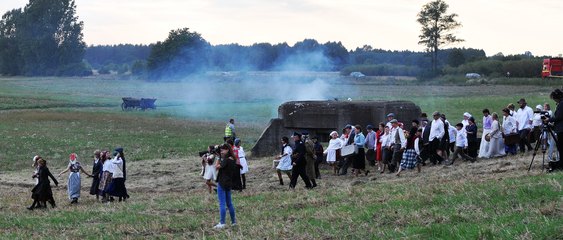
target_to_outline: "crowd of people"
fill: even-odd
[[[70,204],[76,204],[81,195],[81,173],[93,179],[89,193],[96,196],[97,201],[102,196],[101,202],[113,201],[116,196],[120,202],[129,198],[125,185],[126,175],[126,170],[125,157],[123,152],[123,148],[116,148],[113,153],[113,159],[108,151],[95,150],[94,155],[92,174],[85,171],[78,159],[78,155],[72,152],[69,156],[69,162],[66,168],[58,174],[58,177],[70,171],[67,184],[67,191]],[[47,208],[46,202],[50,203],[51,207],[56,207],[49,178],[58,186],[58,181],[52,174],[47,166],[47,161],[40,156],[33,157],[33,164],[34,172],[32,177],[36,179],[36,183],[31,191],[33,202],[28,208],[30,210],[37,208]]]
[[[294,144],[292,148],[287,137],[282,137],[280,154],[274,161],[280,185],[284,185],[283,178],[284,172],[290,180],[290,188],[295,188],[299,176],[304,181],[306,189],[317,187],[316,179],[320,178],[318,171],[318,164],[325,161],[332,169],[333,175],[346,175],[350,167],[353,176],[368,175],[371,171],[366,167],[366,163],[381,173],[388,172],[400,176],[402,171],[416,168],[419,173],[427,163],[453,165],[458,158],[474,163],[478,159],[494,158],[537,150],[533,148],[533,144],[543,144],[547,151],[547,160],[553,162],[560,161],[555,140],[558,132],[548,133],[542,131],[542,127],[555,119],[548,103],[536,106],[535,110],[529,107],[525,99],[518,100],[519,109],[515,109],[515,104],[510,104],[501,110],[502,115],[483,108],[481,140],[477,137],[479,130],[472,114],[465,112],[458,122],[450,122],[445,115],[437,111],[429,117],[425,112],[416,119],[412,119],[410,127],[403,121],[396,119],[394,113],[388,113],[386,122],[381,122],[377,126],[367,125],[364,132],[361,125],[346,125],[340,134],[336,131],[331,132],[327,148],[323,152],[322,145],[316,141],[316,137],[309,138],[307,132],[295,132],[292,137]],[[545,142],[539,143],[540,138]]]
[[[308,132],[294,132],[292,136],[293,146],[288,137],[281,137],[280,154],[276,156],[273,165],[276,170],[280,185],[284,185],[283,174],[290,179],[289,188],[294,190],[300,177],[308,190],[318,186],[317,180],[321,179],[319,164],[325,162],[330,166],[334,175],[347,175],[349,167],[353,176],[367,175],[371,173],[366,164],[380,173],[388,172],[400,176],[403,171],[416,168],[419,173],[427,163],[452,165],[459,158],[473,163],[477,159],[501,157],[519,152],[533,151],[533,143],[546,145],[547,160],[560,163],[558,151],[563,150],[563,144],[556,140],[557,135],[563,134],[563,109],[553,114],[548,103],[537,105],[535,111],[527,106],[526,99],[520,99],[518,110],[512,103],[502,110],[502,123],[498,113],[483,109],[481,140],[477,136],[479,131],[474,117],[468,112],[464,113],[460,122],[451,123],[444,114],[435,111],[429,119],[426,113],[422,113],[419,118],[411,120],[410,128],[406,122],[397,120],[394,113],[388,113],[386,122],[381,122],[377,126],[367,125],[364,132],[362,126],[347,124],[340,133],[336,131],[331,131],[328,145],[325,149],[316,136],[310,137]],[[234,205],[232,199],[232,190],[241,191],[246,188],[246,175],[249,170],[245,152],[240,139],[236,137],[234,119],[230,119],[225,128],[224,143],[217,145],[210,145],[206,151],[200,152],[202,170],[201,174],[210,193],[217,192],[220,216],[220,222],[213,228],[220,229],[226,227],[226,214],[228,209],[232,227],[237,225]],[[116,148],[111,158],[109,151],[94,151],[92,175],[83,169],[75,153],[70,154],[68,166],[58,176],[70,172],[68,180],[68,195],[71,204],[76,204],[80,196],[81,180],[80,172],[93,178],[90,193],[103,202],[113,201],[115,196],[121,201],[129,198],[125,185],[126,175],[126,163],[123,148]],[[58,182],[47,166],[47,161],[38,155],[33,158],[35,171],[32,178],[38,178],[32,192],[33,204],[27,209],[46,208],[46,202],[56,207],[49,178],[58,186]],[[563,93],[558,89],[550,95],[558,104],[563,97]],[[546,135],[542,128],[550,123],[554,123],[553,131]],[[541,144],[538,138],[546,141]]]

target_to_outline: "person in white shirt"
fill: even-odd
[[[125,179],[126,175],[125,168],[125,159],[124,154],[122,148],[116,148],[114,152],[114,158],[110,162],[112,163],[113,167],[112,179],[110,184],[107,190],[107,194],[111,196],[118,197],[120,202],[124,200],[129,198],[125,184]]]
[[[520,139],[519,148],[521,153],[525,153],[525,147],[527,147],[529,152],[533,150],[533,149],[528,139],[528,136],[531,130],[532,126],[533,110],[527,105],[526,100],[523,98],[518,101],[520,108],[516,112],[515,116],[517,124],[518,134],[520,135]]]
[[[503,121],[502,125],[503,133],[505,140],[507,140],[509,135],[513,134],[517,134],[516,121],[514,117],[510,115],[510,111],[507,107],[502,110],[503,112]],[[505,142],[505,152],[508,154],[516,155],[517,152],[516,143],[512,144],[507,144],[509,143]]]
[[[535,142],[538,140],[541,133],[542,119],[541,120],[542,115],[541,111],[543,111],[543,106],[541,105],[537,105],[534,112],[532,119],[532,132],[530,140],[531,143]]]
[[[464,153],[464,150],[467,150],[469,145],[467,139],[466,133],[462,130],[464,127],[463,123],[457,123],[455,129],[456,127],[457,132],[454,151],[450,158],[448,165],[452,165],[459,155],[462,159],[466,160],[470,160],[472,163],[476,160]]]
[[[441,114],[437,111],[432,114],[434,119],[431,123],[429,137],[428,139],[429,143],[430,154],[435,158],[438,163],[440,163],[444,160],[442,157],[444,149],[443,145],[440,144],[442,139],[445,134],[445,129],[443,121],[440,118]]]
[[[99,188],[98,189],[102,198],[101,202],[105,202],[109,200],[106,190],[107,190],[111,182],[112,178],[112,167],[113,165],[110,160],[109,155],[110,155],[108,151],[103,151],[101,155],[102,168],[102,172],[100,180]]]
[[[455,147],[456,137],[457,133],[458,135],[458,130],[456,130],[456,127],[451,124],[448,123],[448,127],[449,143],[449,151],[453,152]],[[462,131],[464,130],[459,130]]]
[[[291,157],[293,150],[289,144],[289,140],[288,137],[283,136],[281,140],[282,146],[282,150],[280,155],[276,157],[276,160],[274,160],[274,164],[277,160],[278,164],[276,170],[279,180],[280,185],[284,185],[282,176],[282,172],[286,174],[290,180],[292,176],[291,173],[293,167]]]
[[[203,178],[205,179],[205,183],[208,188],[208,192],[211,194],[213,189],[217,187],[215,183],[217,176],[217,171],[215,166],[215,162],[217,154],[218,146],[217,146],[212,145],[208,146],[208,150],[209,151],[202,156],[203,174]]]
[[[466,112],[463,115],[463,120],[461,122],[463,125],[463,127],[461,131],[465,131],[465,127],[469,125],[469,118],[473,116],[470,113]]]
[[[233,149],[236,154],[238,154],[239,161],[242,168],[241,167],[240,171],[242,182],[242,189],[246,189],[246,174],[249,170],[248,164],[247,160],[245,156],[246,156],[244,149],[241,145],[241,140],[237,137],[234,141],[234,147]]]
[[[387,121],[386,126],[390,129],[392,129],[392,124],[391,122],[394,118],[395,120],[395,115],[394,113],[390,113],[385,117],[387,117]]]
[[[390,134],[389,136],[390,128],[386,126],[384,128],[384,133],[380,138],[382,153],[382,168],[380,169],[380,173],[384,172],[386,167],[389,163],[392,157],[393,152],[391,148]]]
[[[330,134],[331,139],[330,139],[328,147],[327,147],[323,153],[327,155],[326,160],[327,162],[333,169],[334,174],[337,175],[338,173],[338,168],[336,162],[337,161],[339,156],[338,152],[342,147],[344,145],[342,141],[338,136],[338,134],[336,131],[332,131]]]

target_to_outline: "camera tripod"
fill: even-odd
[[[530,171],[535,157],[540,146],[541,146],[542,152],[542,172],[544,171],[545,165],[545,154],[547,149],[548,141],[549,136],[553,137],[554,141],[555,139],[556,147],[558,141],[556,136],[548,124],[544,123],[543,122],[540,135],[536,142],[534,149],[533,155],[528,169],[528,173]]]

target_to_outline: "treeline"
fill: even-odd
[[[244,46],[237,44],[232,44],[212,46],[197,32],[192,32],[187,28],[172,30],[167,39],[154,45],[147,60],[146,68],[149,79],[179,78],[209,70],[218,71],[261,71],[284,70],[331,71],[337,71],[349,62],[349,53],[341,42],[327,42],[322,44],[313,39],[306,39],[291,46],[286,43],[282,43],[273,45],[269,43],[257,43],[250,46]]]
[[[446,67],[442,70],[443,74],[458,75],[469,73],[477,73],[486,77],[499,77],[503,76],[518,77],[540,77],[543,59],[543,57],[530,57],[519,59],[515,58],[501,60],[493,58],[472,62],[466,63],[457,67]]]
[[[5,13],[0,21],[0,74],[5,75],[52,76],[64,76],[68,75],[79,76],[92,74],[90,70],[83,61],[85,45],[82,32],[83,24],[76,16],[76,6],[74,0],[60,0],[56,1],[46,0],[35,0],[29,2],[25,7],[11,10]]]
[[[361,48],[357,48],[350,52],[350,64],[341,69],[341,75],[348,75],[352,72],[360,72],[368,76],[413,76],[418,77],[425,76],[430,74],[431,65],[430,56],[426,52],[403,51],[395,51],[379,49],[373,49],[370,45],[366,45]],[[485,52],[479,49],[465,48],[453,48],[438,51],[438,67],[441,68],[448,66],[458,66],[468,62],[479,61],[487,58]]]
[[[129,44],[121,44],[117,45],[100,45],[94,46],[94,45],[87,47],[85,52],[84,59],[90,64],[92,68],[99,69],[104,67],[113,65],[116,66],[129,65],[129,66],[133,65],[137,61],[146,61],[151,51],[152,45],[145,45],[141,44],[137,45]]]

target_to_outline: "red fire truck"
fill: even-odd
[[[554,77],[563,78],[563,58],[549,58],[543,60],[543,67],[542,72],[541,74],[542,78],[550,77]]]

